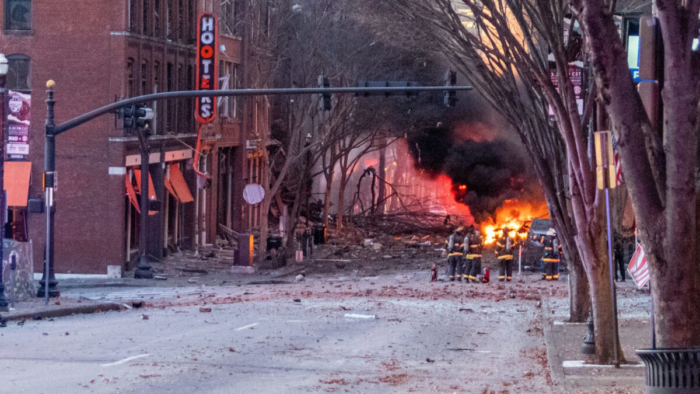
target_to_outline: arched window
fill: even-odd
[[[9,89],[19,91],[29,91],[31,88],[30,58],[24,55],[17,54],[15,55],[11,55],[7,57],[9,65],[8,72],[6,78],[6,88]]]
[[[149,69],[148,62],[149,61],[143,60],[141,67],[141,90],[140,94],[143,95],[150,93],[149,92],[148,73]]]
[[[31,0],[5,0],[5,30],[31,30],[32,26],[32,13]]]
[[[134,64],[134,59],[130,58],[127,61],[127,68],[126,72],[127,82],[126,90],[127,88],[126,94],[127,98],[133,97],[135,88],[134,83],[134,72],[133,68]]]

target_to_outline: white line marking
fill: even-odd
[[[563,361],[562,365],[565,368],[580,368],[585,367],[606,368],[611,368],[615,366],[611,365],[587,364],[582,360],[571,360],[567,361]],[[644,367],[644,364],[640,363],[638,364],[621,364],[620,367],[623,368],[633,368]]]
[[[260,323],[254,323],[252,324],[235,329],[235,331],[238,331],[253,327],[258,325]]]
[[[559,321],[554,321],[553,324],[557,326],[572,325],[585,325],[586,323],[571,322]]]
[[[348,318],[368,319],[376,319],[376,315],[371,315],[353,314],[345,314],[344,316]]]
[[[102,364],[101,367],[105,367],[114,366],[126,363],[133,360],[145,357],[150,356],[150,354],[141,354],[143,355],[139,355],[125,358],[114,363]]]

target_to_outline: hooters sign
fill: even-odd
[[[216,90],[218,81],[217,76],[217,40],[218,34],[216,17],[210,13],[203,13],[199,15],[198,24],[198,31],[196,85],[196,90]],[[200,123],[210,123],[216,118],[216,97],[199,97],[196,102],[196,117]]]

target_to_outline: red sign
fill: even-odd
[[[636,285],[640,288],[644,287],[648,282],[650,278],[650,273],[648,264],[645,252],[642,246],[639,244],[636,251],[633,256],[628,266],[628,270],[632,277]]]
[[[196,90],[216,90],[218,82],[217,75],[217,50],[218,26],[216,18],[212,13],[201,13],[198,19],[198,36],[196,69]],[[204,124],[212,122],[216,116],[216,97],[199,97],[196,102],[196,116],[199,122]]]

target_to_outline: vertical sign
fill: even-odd
[[[8,105],[9,111],[7,119],[8,123],[7,150],[8,159],[13,160],[27,160],[29,152],[29,134],[31,101],[31,94],[25,94],[10,90],[9,93],[9,100]]]
[[[612,135],[610,131],[599,131],[595,133],[595,145],[597,172],[597,183],[599,189],[613,189],[617,186],[616,177],[616,172],[614,162],[614,156],[612,142]]]
[[[196,71],[196,90],[212,91],[217,89],[218,80],[217,75],[217,42],[218,30],[216,17],[210,13],[201,13],[198,19],[198,32]],[[216,116],[216,97],[201,97],[196,99],[196,116],[199,122],[203,124],[212,122]]]

